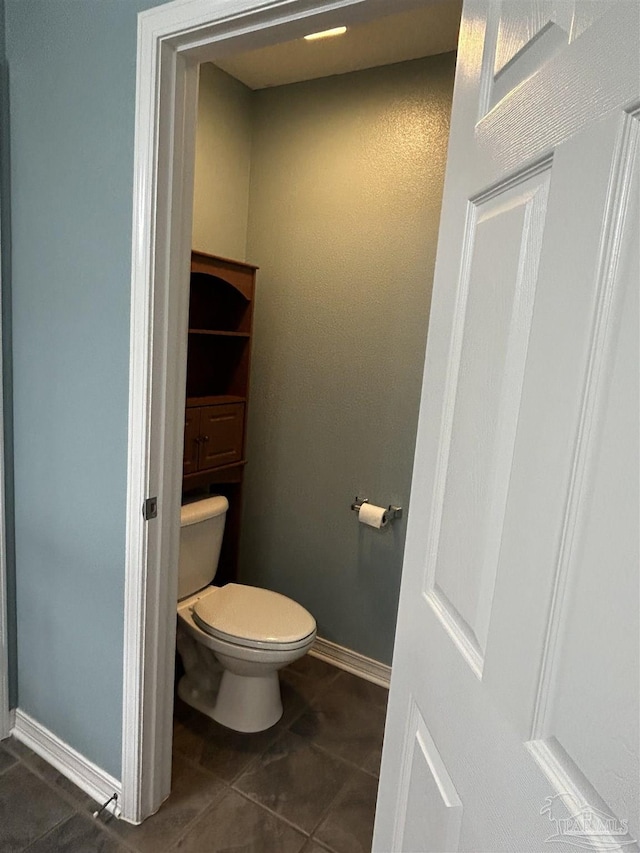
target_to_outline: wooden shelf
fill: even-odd
[[[240,484],[242,481],[242,475],[246,460],[242,460],[236,463],[183,476],[183,491],[187,491],[205,486],[209,486],[230,483]]]
[[[225,265],[234,269],[240,267],[255,271],[259,270],[259,266],[250,263],[212,254],[197,250],[192,250],[192,265],[195,269],[198,262],[210,265],[205,268],[205,272],[212,274],[217,273],[221,265]]]
[[[187,398],[186,403],[187,408],[214,405],[220,405],[234,403],[241,403],[246,402],[246,397],[233,395],[208,395],[210,396],[192,397]]]
[[[191,260],[184,449],[182,493],[223,494],[228,498],[229,504],[220,560],[220,578],[230,582],[236,578],[242,499],[242,486],[245,457],[245,422],[248,403],[254,292],[257,266],[193,251]]]
[[[232,337],[248,339],[251,335],[247,332],[217,330],[199,329],[189,329],[189,334],[198,335],[204,335],[224,337]]]

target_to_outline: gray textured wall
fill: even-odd
[[[19,706],[99,766],[119,777],[121,761],[123,602],[126,497],[132,189],[137,11],[155,4],[147,0],[6,0],[6,32],[10,79],[13,367],[15,458],[15,509]]]
[[[253,92],[245,86],[210,63],[204,63],[200,69],[200,74],[194,191],[193,248],[207,252],[241,260],[245,260],[249,199],[253,113]]]
[[[245,499],[241,548],[241,580],[279,590],[306,605],[317,618],[321,636],[386,663],[391,663],[406,521],[380,532],[361,526],[348,507],[357,493],[376,503],[408,504],[454,75],[454,53],[392,66],[256,92],[247,257],[260,266],[255,321]]]

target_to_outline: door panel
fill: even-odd
[[[498,98],[494,94],[495,39],[499,3],[494,5],[490,17],[472,12],[475,6],[473,2],[466,4],[471,11],[467,24],[471,42],[466,51],[477,74],[479,61],[482,61],[481,81],[474,94],[470,90],[463,95],[478,122],[473,130],[478,153],[485,163],[477,163],[478,178],[487,164],[499,170],[516,168],[527,160],[542,156],[590,123],[607,115],[615,105],[620,109],[636,104],[638,96],[637,5],[634,0],[604,0],[593,4],[585,4],[577,0],[580,35],[552,56],[539,59],[536,69],[527,67],[521,73],[515,74],[520,62],[527,63],[528,49],[524,49],[513,62],[512,85]],[[508,0],[504,5],[509,13],[526,19],[531,7],[538,4],[524,0]],[[586,5],[592,5],[592,15],[586,15]],[[534,37],[528,45],[532,50],[537,45]],[[482,37],[488,26],[487,40]]]
[[[426,853],[438,853],[443,850],[455,849],[459,839],[463,808],[456,790],[423,719],[415,703],[411,708],[408,741],[412,749],[405,762],[405,778],[401,781],[405,792],[406,807],[397,825],[401,827],[402,847],[407,850],[420,850]],[[427,838],[429,847],[424,846]]]
[[[582,438],[589,366],[600,345],[595,338],[596,320],[607,300],[600,259],[606,255],[611,226],[607,225],[617,204],[610,190],[624,117],[612,116],[585,131],[556,150],[539,284],[530,338],[527,375],[523,390],[505,520],[502,537],[485,679],[526,741],[534,737],[544,701],[544,682],[559,628],[557,621],[567,577],[567,534],[578,496],[576,489],[576,457]],[[586,157],[591,167],[586,173],[581,158]],[[508,652],[504,651],[504,637],[510,637]]]
[[[536,0],[524,2],[501,2],[501,7],[495,43],[491,100],[492,107],[513,90],[516,86],[543,68],[545,64],[565,47],[581,35],[613,5],[614,0]]]
[[[450,436],[441,471],[446,474],[438,532],[431,532],[437,554],[426,591],[430,602],[478,676],[482,671],[493,598],[499,547],[533,307],[542,234],[547,204],[549,173],[548,168],[519,184],[494,188],[469,209],[468,263],[463,255],[462,266],[469,269],[461,288],[459,310],[465,321],[459,338],[460,348],[455,385],[446,392],[454,401]]]
[[[564,558],[563,601],[557,605],[557,639],[541,685],[540,709],[531,744],[535,756],[547,744],[555,760],[542,761],[546,773],[564,771],[578,793],[585,782],[592,790],[591,799],[600,809],[628,821],[630,834],[626,841],[639,836],[637,783],[640,739],[638,708],[640,657],[638,644],[629,641],[640,634],[638,615],[638,567],[640,559],[637,535],[639,454],[638,449],[638,374],[628,366],[640,363],[638,340],[638,286],[640,271],[637,247],[640,189],[638,170],[638,128],[636,119],[624,118],[621,139],[633,142],[623,154],[618,184],[622,194],[610,220],[605,217],[602,246],[612,263],[604,265],[595,323],[576,458],[575,497],[568,520]]]
[[[637,850],[640,706],[638,500],[638,299],[640,23],[636,2],[472,1],[465,3],[414,473],[374,844],[375,851],[558,851],[572,848]]]
[[[204,470],[234,463],[242,459],[243,428],[244,420],[244,403],[239,403],[210,406],[201,408],[201,417],[200,421],[201,437],[199,461],[199,469]]]

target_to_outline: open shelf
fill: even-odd
[[[187,398],[196,397],[229,395],[246,397],[249,378],[249,363],[250,353],[249,338],[244,336],[190,335],[189,340],[187,367]]]
[[[217,405],[221,405],[233,403],[242,403],[246,402],[246,397],[235,395],[226,395],[213,395],[194,397],[188,397],[186,401],[187,408],[202,406]]]
[[[201,329],[195,329],[189,328],[189,334],[198,335],[207,335],[214,336],[248,338],[250,337],[250,333],[246,332],[236,331]]]
[[[251,325],[251,310],[252,302],[249,288],[246,282],[242,292],[233,283],[219,275],[201,273],[192,273],[190,292],[189,324],[191,328],[250,332]]]

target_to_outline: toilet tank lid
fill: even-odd
[[[227,512],[229,505],[226,497],[218,495],[206,499],[183,505],[181,508],[181,527],[188,526],[212,518],[219,516]]]

